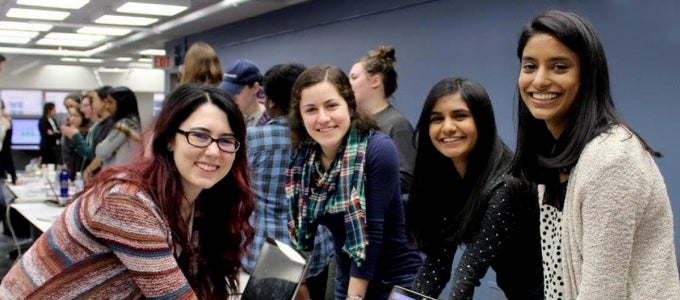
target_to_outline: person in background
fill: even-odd
[[[6,59],[6,57],[4,55],[0,54],[0,74],[3,70]]]
[[[482,85],[469,79],[452,77],[443,79],[433,86],[426,99],[417,126],[418,151],[415,165],[413,186],[406,207],[406,227],[409,238],[426,256],[425,262],[418,272],[413,287],[415,291],[434,298],[439,297],[450,278],[453,260],[458,246],[466,245],[455,271],[449,299],[471,299],[476,288],[491,266],[495,271],[497,283],[508,299],[543,299],[541,261],[538,221],[538,206],[529,184],[505,175],[512,158],[512,153],[498,136],[491,100]]]
[[[219,87],[224,90],[235,99],[237,104],[244,115],[248,127],[255,126],[259,126],[265,124],[270,118],[266,111],[264,104],[260,100],[260,94],[262,90],[262,76],[258,67],[252,61],[245,59],[238,59],[227,67],[223,80]]]
[[[103,86],[93,91],[89,92],[89,98],[91,102],[90,108],[92,112],[92,119],[93,124],[91,125],[87,135],[81,135],[77,129],[67,126],[62,126],[62,131],[68,138],[72,139],[76,152],[83,157],[83,170],[88,166],[94,158],[95,154],[95,148],[99,142],[107,136],[113,125],[107,105],[103,99],[106,99],[111,88],[110,86]]]
[[[674,244],[672,211],[666,185],[653,157],[660,157],[623,119],[615,108],[610,88],[607,62],[603,47],[593,27],[582,17],[574,13],[550,10],[537,14],[521,31],[516,52],[519,61],[518,88],[518,128],[516,157],[513,163],[513,172],[539,184],[538,192],[541,209],[542,249],[546,299],[680,299],[680,282]]]
[[[349,74],[350,82],[356,98],[358,107],[374,117],[382,131],[392,138],[398,150],[400,161],[400,174],[401,190],[403,194],[408,194],[411,185],[416,154],[416,149],[413,137],[414,130],[411,124],[388,100],[397,89],[397,73],[394,67],[396,60],[394,47],[383,45],[357,60],[352,67]]]
[[[77,153],[71,139],[66,138],[67,142],[62,144],[62,156],[65,168],[69,171],[69,180],[74,180],[77,172],[82,172],[83,162],[83,157]],[[69,118],[68,120],[69,126],[77,129],[81,135],[86,135],[89,127],[89,120],[86,119],[80,107],[69,107]]]
[[[145,158],[139,156],[130,164],[104,169],[75,199],[45,233],[41,235],[1,281],[0,295],[8,299],[63,299],[84,298],[107,299],[112,297],[130,299],[224,299],[238,292],[238,275],[245,249],[252,242],[253,230],[247,219],[254,207],[248,176],[246,154],[240,143],[245,139],[245,123],[233,100],[219,90],[190,84],[181,86],[170,94],[161,111],[162,118],[155,123],[151,157]]]
[[[287,172],[286,194],[290,204],[289,230],[298,249],[308,249],[312,247],[318,224],[326,226],[333,235],[336,261],[335,299],[386,299],[394,285],[410,287],[417,269],[422,262],[416,250],[409,246],[405,235],[403,208],[399,184],[399,160],[396,148],[388,136],[378,131],[373,119],[358,109],[348,78],[338,66],[320,65],[306,70],[297,79],[292,91],[291,113],[289,117],[293,150],[292,162]]]
[[[11,151],[12,137],[12,126],[11,117],[7,114],[4,101],[0,99],[0,185],[4,185],[7,179],[11,179],[11,184],[19,184],[20,181],[17,175]],[[6,223],[4,223],[5,219],[7,205],[4,193],[0,189],[0,222],[3,222],[4,228],[8,228]],[[8,229],[3,231],[7,233]]]
[[[112,166],[126,163],[130,161],[140,147],[139,141],[131,137],[131,135],[139,137],[141,133],[141,128],[136,95],[128,87],[116,87],[109,90],[109,95],[106,100],[107,105],[109,112],[113,114],[109,117],[114,124],[111,131],[101,142],[96,145],[95,152],[95,156],[91,163],[87,166],[83,172],[84,179],[87,180],[100,168],[106,166]]]
[[[57,152],[60,151],[59,142],[61,135],[61,133],[54,118],[56,114],[56,109],[55,104],[51,102],[46,102],[43,107],[43,114],[39,121],[39,131],[41,136],[40,147],[41,164],[58,164],[57,156]]]
[[[71,139],[66,136],[61,128],[61,126],[70,126],[71,116],[71,108],[78,110],[81,102],[81,97],[77,94],[68,94],[64,99],[63,103],[66,110],[66,112],[63,116],[57,115],[57,119],[60,126],[60,130],[62,133],[60,141],[60,156],[62,164],[62,167],[66,169],[69,173],[75,175],[75,169],[72,169],[73,165],[71,159],[72,161],[72,154],[74,150],[74,146]],[[82,164],[82,159],[78,161]],[[81,118],[81,123],[83,121]],[[77,167],[80,168],[80,165]]]
[[[184,69],[181,76],[180,85],[192,82],[201,85],[205,85],[215,87],[221,83],[223,76],[223,70],[219,58],[214,50],[209,44],[202,42],[197,42],[191,45],[184,58]]]

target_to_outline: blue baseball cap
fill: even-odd
[[[219,87],[231,95],[234,96],[240,92],[244,86],[251,85],[256,82],[259,82],[263,79],[259,69],[252,61],[245,59],[239,59],[227,66],[225,75],[223,76],[223,80]]]

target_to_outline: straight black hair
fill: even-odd
[[[488,194],[496,184],[500,183],[498,176],[506,172],[512,156],[511,152],[498,136],[492,104],[487,93],[479,83],[465,78],[445,78],[433,86],[426,99],[415,132],[418,147],[410,195],[406,207],[406,229],[410,241],[426,252],[431,249],[444,245],[457,244],[471,241],[473,235],[477,232],[488,201]],[[434,146],[429,135],[430,118],[434,105],[444,97],[458,93],[466,102],[474,119],[478,138],[468,158],[467,169],[463,178],[457,172],[451,159],[440,153]]]

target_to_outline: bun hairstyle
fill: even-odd
[[[374,50],[369,51],[368,55],[360,58],[357,62],[363,63],[364,68],[368,74],[372,75],[379,74],[381,75],[385,96],[387,98],[391,97],[398,87],[397,80],[397,73],[394,68],[394,64],[396,61],[395,50],[392,46],[382,45]]]

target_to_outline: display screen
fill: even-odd
[[[38,150],[41,138],[38,126],[39,121],[39,117],[21,117],[21,118],[12,118],[12,149],[23,150]]]

